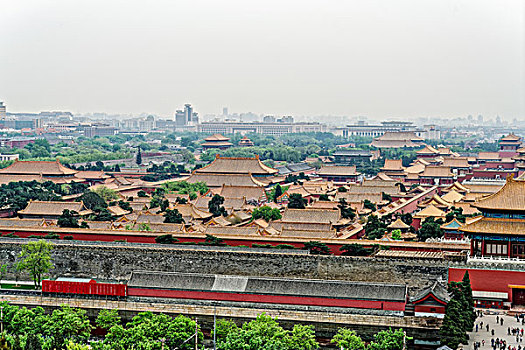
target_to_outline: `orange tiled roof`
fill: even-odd
[[[410,226],[405,223],[400,219],[402,218],[397,218],[396,220],[389,225],[387,227],[390,229],[408,229]]]
[[[464,196],[454,190],[452,190],[442,196],[441,198],[447,202],[449,203],[453,203],[458,202],[464,198]]]
[[[501,138],[500,141],[518,141],[522,138],[512,133],[510,133],[510,134]]]
[[[402,164],[402,160],[400,159],[385,159],[385,161],[384,165],[381,169],[381,170],[386,171],[403,171],[404,169],[403,165]]]
[[[499,153],[497,152],[479,152],[478,155],[477,159],[481,159],[496,160],[500,159]]]
[[[81,215],[86,215],[92,213],[91,211],[85,208],[83,202],[70,202],[48,201],[30,201],[27,205],[23,210],[18,211],[18,214],[29,215],[39,215],[43,216],[47,215],[60,216],[65,209],[79,213]]]
[[[188,183],[193,183],[202,182],[206,183],[208,187],[222,187],[223,185],[240,186],[250,186],[257,187],[264,186],[266,184],[253,177],[249,174],[223,174],[193,173],[187,180]]]
[[[442,165],[446,167],[457,168],[469,168],[470,166],[466,157],[454,157],[448,158],[448,157],[443,159],[443,163]]]
[[[439,151],[433,147],[429,145],[427,145],[422,149],[417,151],[416,153],[419,155],[438,155],[439,153]]]
[[[281,221],[285,222],[308,223],[336,223],[340,218],[340,214],[339,210],[333,210],[319,209],[308,208],[304,209],[286,209],[283,214]]]
[[[220,195],[225,198],[245,198],[248,200],[252,199],[261,200],[267,196],[263,187],[247,186],[239,186],[227,185],[225,184],[221,189]]]
[[[450,168],[446,167],[438,166],[426,166],[424,172],[420,174],[420,176],[425,177],[441,177],[439,178],[446,177],[453,177],[454,175],[455,174],[451,173]]]
[[[208,141],[227,141],[231,140],[229,138],[224,136],[220,134],[214,134],[214,135],[207,137],[203,140]]]
[[[323,176],[355,176],[361,174],[356,170],[356,166],[322,166],[320,170],[317,173],[318,175]]]
[[[222,157],[218,154],[215,160],[205,167],[195,170],[193,174],[237,174],[270,175],[278,173],[278,170],[267,166],[256,156],[252,158],[230,157]]]
[[[107,179],[111,177],[107,175],[106,175],[104,171],[79,171],[74,175],[78,178],[83,179]]]
[[[40,182],[47,181],[40,175],[18,175],[4,174],[0,174],[0,185],[5,184],[7,184],[11,182],[30,181],[35,181]]]
[[[206,147],[228,147],[233,146],[233,144],[229,142],[225,142],[220,141],[216,142],[205,142],[201,144],[201,146]]]
[[[516,180],[509,176],[504,186],[497,192],[474,203],[474,206],[481,209],[497,209],[507,211],[525,211],[525,181],[521,180]]]
[[[21,161],[17,160],[10,166],[0,170],[0,174],[25,175],[59,176],[69,176],[73,175],[77,173],[77,171],[66,167],[61,164],[58,160],[54,161]]]
[[[415,164],[405,168],[405,173],[410,174],[418,174],[422,173],[425,169],[426,166],[423,164],[419,162],[416,162]]]
[[[178,204],[171,206],[171,209],[177,209],[187,223],[192,220],[199,219],[207,219],[213,216],[212,215],[212,214],[206,211],[199,209],[192,204]]]
[[[525,235],[525,221],[520,219],[502,219],[488,218],[484,217],[479,220],[475,221],[460,228],[461,231],[469,233],[485,233],[494,234],[517,235]]]
[[[439,209],[432,205],[430,205],[425,208],[416,214],[415,217],[425,218],[426,217],[445,217],[445,212]]]

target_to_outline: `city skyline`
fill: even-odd
[[[146,8],[143,3],[131,2],[124,8],[113,2],[72,3],[61,1],[10,3],[4,5],[0,20],[0,46],[5,54],[0,56],[0,97],[12,112],[37,112],[43,110],[69,110],[75,113],[101,112],[124,114],[153,113],[164,117],[173,116],[177,106],[190,102],[202,115],[218,114],[226,104],[232,111],[251,111],[257,114],[290,115],[324,115],[369,116],[373,118],[416,118],[422,116],[500,115],[504,119],[525,118],[524,61],[524,7],[521,1],[507,1],[505,7],[494,1],[431,1],[424,4],[412,0],[338,3],[304,2],[292,1],[251,5],[231,0],[219,4],[205,1],[158,2]]]

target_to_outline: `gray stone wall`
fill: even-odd
[[[394,260],[381,258],[301,255],[270,253],[253,253],[241,252],[180,249],[158,245],[141,245],[135,246],[128,244],[121,247],[97,242],[77,244],[73,242],[57,242],[52,252],[55,266],[50,277],[64,276],[81,277],[91,277],[101,280],[127,280],[133,270],[165,271],[279,277],[291,277],[325,279],[338,279],[354,281],[407,284],[411,289],[418,289],[439,278],[447,280],[448,263],[443,261],[439,262],[418,260]],[[13,264],[20,251],[20,246],[28,240],[12,240],[0,239],[0,263]],[[13,278],[12,274],[7,278]]]

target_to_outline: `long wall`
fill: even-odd
[[[180,249],[158,245],[139,245],[127,244],[120,247],[99,242],[77,244],[73,242],[56,242],[52,253],[55,266],[51,273],[52,277],[61,276],[91,277],[106,280],[127,280],[132,270],[148,270],[262,276],[274,276],[348,280],[390,283],[405,283],[411,288],[420,288],[440,277],[446,282],[448,267],[446,262],[438,262],[418,260],[396,260],[379,258],[304,255],[271,253],[250,253],[246,252]],[[0,262],[12,265],[19,253],[21,245],[24,241],[0,239]],[[14,278],[12,274],[7,278]]]

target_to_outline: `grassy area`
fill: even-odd
[[[18,289],[33,290],[35,289],[34,285],[21,284],[17,285],[13,284],[1,284],[0,287],[2,289]]]

